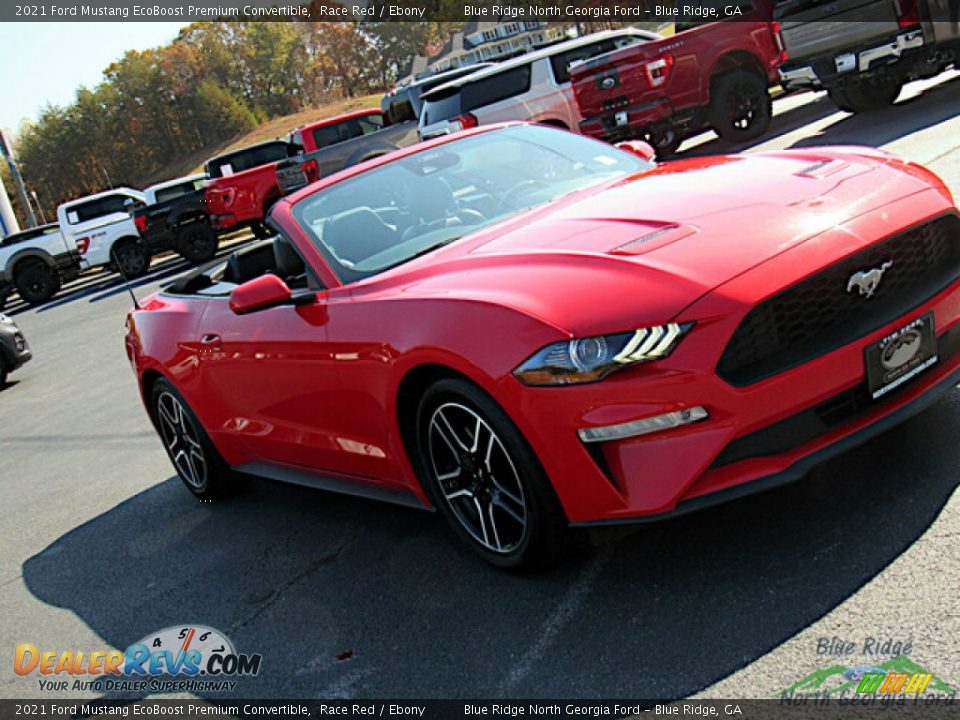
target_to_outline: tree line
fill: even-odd
[[[19,129],[16,146],[21,171],[30,190],[35,192],[48,219],[60,201],[119,185],[140,186],[144,178],[176,157],[221,143],[273,117],[290,114],[334,100],[382,91],[404,74],[413,56],[436,48],[456,24],[435,22],[375,23],[216,22],[186,25],[171,44],[143,51],[130,51],[104,71],[104,80],[94,88],[80,88],[72,105],[46,107],[36,120]]]

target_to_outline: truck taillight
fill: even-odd
[[[910,27],[920,23],[919,9],[917,0],[893,0],[893,5],[898,21],[898,25],[901,29]]]
[[[83,237],[76,240],[77,249],[81,255],[86,253],[89,248],[90,242],[90,237]]]
[[[317,161],[313,160],[303,163],[303,170],[306,178],[309,183],[315,182],[318,178],[319,174],[319,167]]]
[[[144,234],[147,230],[147,219],[145,215],[141,215],[134,218],[135,225],[137,230],[140,235]]]
[[[466,113],[454,117],[449,121],[451,125],[458,125],[457,130],[464,130],[477,127],[478,125],[478,120],[472,113]]]
[[[646,63],[644,67],[647,79],[650,86],[655,88],[665,85],[669,79],[670,72],[673,64],[673,57],[670,55],[665,55],[657,59]]]
[[[785,64],[788,59],[788,55],[782,35],[782,30],[780,22],[775,21],[771,23],[771,29],[779,54],[779,65]]]

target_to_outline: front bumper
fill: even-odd
[[[910,52],[922,49],[924,45],[923,31],[918,28],[899,34],[890,41],[862,50],[837,53],[828,58],[821,59],[811,64],[779,69],[781,84],[785,90],[822,87],[848,75],[860,75],[874,70],[878,65],[883,67],[895,63]],[[842,67],[839,59],[846,57],[853,61],[849,66]]]
[[[220,232],[224,232],[232,229],[238,226],[241,223],[235,214],[231,213],[227,214],[211,215],[211,224],[215,231]]]
[[[591,385],[550,388],[524,388],[519,406],[509,409],[544,465],[572,525],[645,522],[671,516],[796,479],[815,465],[881,432],[927,407],[960,381],[960,277],[908,311],[826,353],[742,388],[719,378],[716,369],[721,354],[748,310],[774,289],[786,287],[806,276],[804,271],[823,266],[822,250],[812,243],[766,262],[762,270],[746,273],[693,305],[673,321],[698,321],[695,327],[669,358],[622,371]],[[867,392],[865,348],[927,313],[934,313],[938,362],[893,392],[873,401]],[[709,416],[647,434],[602,442],[583,442],[577,432],[583,428],[604,428],[683,411],[702,406]]]

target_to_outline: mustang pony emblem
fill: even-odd
[[[886,261],[879,268],[875,268],[865,271],[859,271],[855,273],[849,278],[847,286],[847,293],[852,292],[855,288],[858,289],[860,295],[869,298],[873,296],[880,282],[885,271],[893,265],[892,261]]]

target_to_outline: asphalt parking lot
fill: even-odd
[[[263,671],[237,689],[244,697],[518,697],[680,698],[705,691],[718,697],[767,697],[830,660],[815,655],[817,637],[882,635],[913,640],[916,662],[959,686],[960,588],[956,543],[960,522],[955,495],[960,475],[960,393],[956,391],[924,414],[823,466],[792,486],[640,530],[545,575],[519,577],[494,571],[454,543],[438,516],[257,480],[244,493],[218,504],[200,504],[180,485],[147,419],[123,350],[123,320],[131,301],[124,284],[104,275],[83,278],[50,304],[34,311],[9,303],[36,356],[0,393],[0,456],[3,500],[0,515],[0,654],[25,641],[50,650],[122,648],[154,631],[176,624],[204,624],[224,631],[240,651],[263,654]],[[750,150],[847,143],[878,145],[931,166],[960,198],[960,72],[911,86],[896,108],[865,118],[838,112],[823,95],[782,97],[770,134]],[[80,697],[82,693],[40,693],[36,679],[15,676],[9,659],[0,665],[0,697]],[[140,297],[187,270],[173,259],[155,263],[150,276],[132,287]],[[684,146],[688,153],[725,152],[730,147],[706,135]]]

